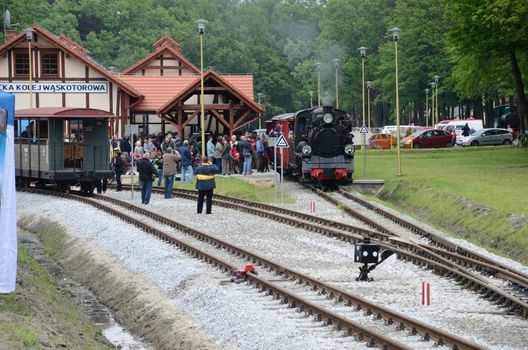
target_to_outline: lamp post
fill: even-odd
[[[337,59],[332,60],[333,64],[334,62],[335,68],[336,92],[336,107],[338,110],[339,106],[339,99],[338,80],[338,70],[340,62],[340,60],[336,58]]]
[[[317,78],[317,84],[318,102],[318,106],[321,106],[321,97],[320,80],[320,72],[322,64],[320,62],[316,62]]]
[[[365,47],[358,48],[361,56],[362,66],[362,126],[365,126],[365,69],[364,69],[366,54],[367,48]]]
[[[313,99],[314,91],[309,91],[310,101],[310,108],[313,108]]]
[[[34,35],[35,30],[31,27],[24,30],[26,34],[26,38],[28,42],[28,49],[29,47],[28,56],[29,70],[28,74],[29,78],[29,108],[33,108],[32,86],[32,74],[33,76],[32,67],[32,55],[31,42],[33,41]]]
[[[436,85],[435,81],[430,83],[431,87],[431,112],[432,126],[434,129],[435,121],[435,95]]]
[[[201,152],[202,158],[205,154],[205,129],[204,106],[204,86],[203,57],[203,35],[205,32],[205,25],[209,22],[203,19],[200,19],[195,22],[198,24],[198,29],[200,36],[200,55],[201,71],[200,69],[201,77],[201,95],[200,99],[201,107],[201,116],[200,120],[201,126]]]
[[[258,92],[260,93],[257,93],[257,96],[259,105],[261,105],[261,101],[262,93]],[[261,126],[262,117],[259,112],[259,129],[263,128]]]
[[[399,108],[399,104],[398,71],[398,57],[397,44],[399,37],[399,28],[395,27],[391,29],[393,38],[395,51],[395,81],[396,103],[396,110],[397,132],[397,176],[401,176],[401,169],[400,148],[400,127]]]
[[[430,89],[427,88],[424,90],[426,94],[426,98],[425,115],[426,123],[426,127],[428,127],[428,123],[429,119],[428,118],[429,111],[428,110],[428,96]]]
[[[439,122],[438,105],[438,89],[440,76],[437,75],[433,77],[433,79],[435,83],[435,101],[436,99],[435,106],[436,124],[437,126]]]
[[[366,82],[367,90],[367,116],[368,130],[370,133],[371,123],[371,115],[370,96],[370,90],[372,86],[372,82],[368,81]]]

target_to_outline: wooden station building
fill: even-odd
[[[87,50],[63,34],[57,36],[34,24],[32,39],[28,40],[25,32],[7,31],[6,40],[0,47],[0,90],[16,94],[16,110],[24,110],[25,115],[31,114],[32,108],[37,116],[42,109],[63,111],[69,108],[75,108],[78,114],[93,114],[97,111],[104,111],[115,116],[111,126],[112,132],[122,136],[126,124],[138,124],[140,133],[149,134],[172,131],[184,138],[201,130],[200,119],[201,104],[200,97],[200,70],[183,56],[179,44],[169,36],[163,36],[152,45],[151,53],[118,75],[92,60]],[[254,101],[253,75],[223,75],[210,68],[204,72],[205,130],[230,135],[261,117],[264,111],[263,107]]]

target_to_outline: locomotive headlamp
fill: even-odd
[[[345,144],[344,150],[345,154],[349,155],[353,155],[355,151],[355,149],[353,145],[354,144],[347,144],[346,146]]]
[[[333,119],[333,118],[332,114],[328,113],[325,113],[323,117],[323,121],[328,124],[332,123]]]
[[[306,145],[302,147],[302,152],[303,156],[307,156],[311,155],[312,151],[312,149],[310,145]]]

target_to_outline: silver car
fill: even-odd
[[[460,144],[464,146],[494,145],[502,145],[500,144],[508,145],[512,144],[512,133],[507,131],[506,129],[494,128],[488,128],[484,129],[476,130],[471,130],[470,135],[462,138]]]

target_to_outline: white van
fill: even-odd
[[[456,143],[459,144],[461,143],[463,138],[462,133],[463,128],[467,123],[470,129],[477,130],[483,129],[483,123],[482,119],[469,118],[464,120],[450,120],[449,122],[440,124],[439,128],[451,133],[455,132],[456,136]]]
[[[390,133],[396,132],[397,128],[397,125],[385,125],[381,131],[381,133],[388,134],[392,134]],[[400,130],[402,129],[406,129],[410,127],[410,125],[400,125]]]

